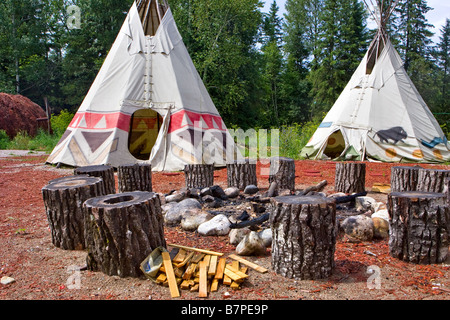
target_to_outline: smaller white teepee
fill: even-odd
[[[371,44],[368,51],[347,85],[311,139],[301,152],[302,158],[315,159],[371,160],[390,162],[442,162],[450,160],[450,145],[437,121],[407,74],[400,56],[391,43],[385,31],[384,27],[395,7],[395,3],[388,7],[383,7],[385,1],[378,1],[379,9],[371,12],[377,19],[379,26],[378,32]]]

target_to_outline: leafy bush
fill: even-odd
[[[66,130],[68,126],[72,120],[74,116],[74,114],[66,110],[62,110],[59,115],[56,116],[52,115],[51,121],[51,125],[55,135],[60,136],[62,136]]]
[[[0,130],[0,150],[4,150],[8,149],[9,144],[9,140],[10,140],[8,135],[7,134],[5,130]]]
[[[288,126],[282,126],[280,132],[280,155],[282,156],[291,158],[296,160],[300,159],[300,155],[301,151],[307,144],[317,129],[321,122],[321,118],[317,118],[311,121],[301,124],[296,124]]]

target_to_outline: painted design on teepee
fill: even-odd
[[[221,117],[217,115],[207,114],[203,113],[203,114],[196,112],[184,110],[181,110],[171,115],[171,123],[169,129],[169,134],[183,128],[187,127],[192,128],[200,128],[204,130],[208,130],[213,129],[223,131],[227,131],[225,126]],[[222,124],[219,127],[218,123]]]
[[[86,166],[90,165],[90,162],[88,161],[76,139],[77,138],[72,138],[69,143],[69,149],[73,158],[74,159],[77,166]]]
[[[66,130],[59,141],[56,146],[58,146],[62,143],[71,135],[72,131],[70,130]]]
[[[113,133],[112,131],[108,132],[95,132],[81,131],[82,134],[89,146],[92,153],[95,153],[109,138],[112,134]]]
[[[74,116],[73,121],[69,124],[69,128],[78,129],[101,130],[109,129],[113,129],[117,128],[124,131],[129,131],[131,116],[121,112],[108,113],[80,112]]]
[[[378,136],[380,140],[380,142],[385,143],[390,143],[391,140],[394,145],[396,145],[399,141],[404,142],[402,141],[408,137],[408,136],[407,132],[401,127],[393,127],[393,128],[386,130],[381,130],[376,133],[376,136]]]

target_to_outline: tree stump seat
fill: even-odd
[[[276,181],[276,192],[278,193],[283,190],[289,190],[294,193],[295,189],[295,162],[293,159],[284,157],[274,157],[270,159],[269,180],[269,184]]]
[[[186,165],[184,169],[185,177],[185,182],[186,188],[204,188],[209,187],[214,185],[214,165],[202,164],[193,164],[191,165]]]
[[[140,265],[151,252],[158,247],[166,247],[160,197],[155,193],[136,191],[93,198],[86,201],[83,206],[85,212],[86,244],[88,253],[86,260],[88,269],[94,271],[100,271],[108,275],[116,275],[122,278],[129,277],[144,278],[144,275],[140,269]]]
[[[235,187],[241,189],[239,190],[244,190],[246,186],[251,185],[257,185],[256,161],[249,160],[249,159],[242,160],[244,161],[238,160],[234,161],[233,163],[227,164],[227,181],[228,187]]]
[[[418,174],[417,191],[430,192],[439,193],[443,193],[445,190],[445,179],[450,177],[450,170],[430,169],[420,168]]]
[[[391,172],[391,192],[399,192],[416,191],[417,189],[418,177],[420,166],[395,166],[397,167],[392,167]]]
[[[102,177],[105,188],[105,194],[115,194],[116,192],[114,172],[114,168],[108,165],[96,165],[90,166],[81,167],[74,169],[74,175],[86,175],[96,177]]]
[[[393,192],[388,197],[388,209],[390,217],[390,229],[389,250],[391,256],[400,260],[417,264],[429,264],[440,263],[446,260],[448,254],[450,229],[450,214],[445,194],[415,191],[408,192]]]
[[[361,193],[365,191],[366,163],[341,162],[343,163],[336,163],[335,184],[335,191],[349,194],[354,193]]]
[[[48,222],[50,227],[52,238],[52,243],[57,247],[66,250],[81,250],[85,249],[84,213],[82,209],[83,203],[90,198],[101,196],[105,194],[103,181],[100,177],[77,176],[70,176],[52,180],[49,184],[42,189],[43,198]]]
[[[137,163],[135,164],[128,164],[120,165],[117,172],[118,178],[118,187],[119,193],[138,191],[145,191],[152,192],[152,168],[151,164],[147,163]]]
[[[336,205],[333,199],[316,196],[282,196],[271,199],[271,206],[270,223],[272,231],[272,267],[276,273],[289,278],[304,280],[324,279],[330,276],[335,265],[334,258],[336,239]]]

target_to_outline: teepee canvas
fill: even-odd
[[[313,159],[373,160],[387,162],[442,162],[450,160],[450,146],[440,126],[404,69],[402,60],[390,41],[384,30],[384,25],[395,7],[382,8],[382,1],[378,1],[379,7],[377,11],[372,12],[377,18],[379,30],[368,51],[347,85],[311,139],[301,152],[301,157]]]
[[[47,160],[48,163],[60,163],[76,167],[90,165],[109,164],[115,166],[143,161],[151,162],[154,171],[175,171],[183,169],[186,164],[201,163],[224,165],[227,157],[234,157],[235,148],[233,140],[206,89],[190,57],[175,23],[172,13],[165,0],[136,0],[129,12],[119,34],[93,84],[66,132]]]

